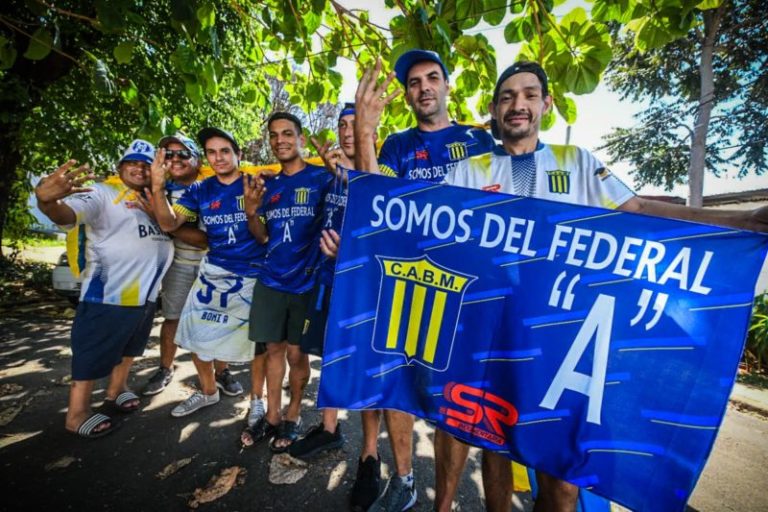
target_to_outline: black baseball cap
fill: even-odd
[[[207,127],[200,130],[197,135],[198,140],[204,151],[206,141],[213,137],[218,137],[223,138],[231,142],[236,152],[239,153],[240,149],[239,145],[233,135],[229,132],[219,128],[213,127]]]

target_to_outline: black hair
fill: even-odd
[[[296,126],[297,130],[297,135],[302,135],[302,123],[298,117],[288,112],[275,112],[271,114],[267,121],[267,125],[268,129],[274,121],[282,119],[287,120],[291,122]]]

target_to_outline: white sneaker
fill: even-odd
[[[200,391],[196,391],[189,397],[178,405],[170,412],[173,417],[182,417],[190,414],[202,408],[218,403],[220,399],[218,388],[214,395],[205,395]]]
[[[259,420],[265,416],[265,408],[263,400],[259,398],[255,398],[250,401],[250,408],[247,420],[248,427],[253,427]]]

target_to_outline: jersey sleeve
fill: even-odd
[[[582,168],[585,172],[584,179],[586,183],[587,192],[590,198],[593,198],[595,203],[600,205],[605,208],[613,209],[617,208],[636,195],[623,181],[613,174],[608,167],[604,164],[590,152],[582,149],[580,157]]]
[[[82,224],[93,225],[98,222],[107,196],[100,186],[94,186],[91,191],[77,194],[65,198],[63,202],[73,210],[76,216],[76,222],[71,225],[60,226],[68,231],[78,225]]]
[[[384,175],[392,177],[402,177],[402,167],[400,163],[400,146],[395,136],[390,135],[384,142],[382,146],[378,157],[379,171]]]
[[[197,223],[197,216],[200,209],[200,198],[201,182],[196,182],[186,190],[176,202],[172,206],[172,208],[177,214],[185,216],[188,222]]]

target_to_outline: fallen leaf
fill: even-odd
[[[157,479],[163,480],[169,476],[175,473],[180,469],[192,462],[192,461],[197,455],[195,456],[178,460],[175,461],[165,466],[164,469],[155,475]]]
[[[23,386],[15,383],[5,383],[0,386],[0,396],[3,396],[16,393],[23,390]]]
[[[33,399],[33,397],[29,397],[26,401],[18,403],[12,406],[6,408],[0,411],[0,426],[6,426],[12,422],[15,418]]]
[[[65,456],[53,462],[46,464],[44,468],[46,472],[59,469],[63,469],[69,466],[69,465],[77,460],[75,457],[69,456]]]
[[[294,484],[304,477],[308,470],[308,464],[301,460],[292,457],[286,453],[282,453],[272,457],[270,462],[269,477],[270,484]]]
[[[72,380],[71,375],[66,375],[56,382],[57,385],[64,386],[68,386],[70,385]]]
[[[197,508],[200,504],[214,501],[227,494],[236,483],[239,472],[244,469],[238,466],[232,466],[221,471],[219,475],[214,475],[208,483],[205,488],[195,490],[192,497],[188,503],[189,508]]]

